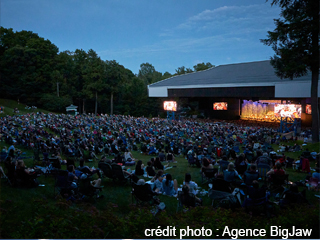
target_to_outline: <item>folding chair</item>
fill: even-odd
[[[254,156],[252,152],[247,152],[245,155],[245,156],[249,163],[253,162],[252,161]]]
[[[64,170],[59,170],[55,180],[54,191],[54,196],[56,199],[58,195],[61,195],[63,197],[68,197],[72,195],[71,192],[72,189],[68,180],[68,171]],[[56,193],[57,191],[57,195]]]
[[[152,192],[149,184],[139,185],[132,183],[132,192],[131,190],[132,198],[132,203],[134,202],[134,198],[136,200],[136,204],[139,205],[143,205],[144,203],[148,203],[149,205],[153,205],[155,204],[157,200],[153,197],[158,194]]]
[[[181,209],[186,208],[183,210],[188,210],[190,208],[195,207],[201,204],[197,204],[196,197],[193,193],[189,193],[187,196],[183,191],[178,191],[178,193],[177,200],[178,198],[177,212]]]
[[[102,190],[102,187],[96,187],[91,185],[91,182],[92,178],[88,177],[89,178],[81,179],[79,181],[79,191],[81,194],[90,198],[93,198],[95,201],[98,197],[99,199],[99,194]]]
[[[103,171],[104,176],[108,177],[109,178],[114,180],[114,176],[111,165],[107,163],[99,163],[98,168],[99,166],[99,169]]]
[[[267,178],[267,172],[270,171],[270,166],[266,164],[260,164],[257,166],[259,175],[262,180],[266,182]]]
[[[209,188],[208,195],[211,200],[212,198],[212,206],[214,206],[214,202],[217,201],[219,201],[228,197],[232,196],[232,193],[230,192],[216,190],[212,188],[210,190]]]
[[[0,157],[0,162],[4,161],[6,158],[7,157],[7,153],[5,152],[1,152]]]
[[[222,172],[227,169],[228,166],[230,162],[222,160],[220,160],[219,163],[219,172]]]
[[[202,169],[202,184],[210,182],[215,178],[215,174],[219,171],[218,170],[217,168],[207,169],[203,168],[205,169]],[[205,182],[203,181],[206,180]]]
[[[259,178],[259,174],[258,172],[254,173],[245,172],[244,175],[244,183],[248,186],[252,185],[252,183],[254,180],[258,180]]]
[[[269,199],[268,201],[268,196],[266,193],[266,189],[261,188],[257,190],[256,190],[251,186],[247,186],[246,197],[244,200],[243,205],[243,206],[247,212],[251,211],[252,213],[256,213],[261,212],[261,207],[263,213],[267,213],[268,209]],[[258,190],[258,194],[257,192]]]
[[[279,192],[279,190],[281,191],[285,188],[284,185],[287,187],[288,185],[288,178],[289,174],[279,175],[275,174],[271,174],[270,176],[270,180],[268,186],[270,192]]]
[[[236,168],[237,172],[241,175],[245,174],[244,173],[247,169],[247,165],[237,165]]]
[[[120,165],[116,164],[111,164],[112,172],[114,179],[117,179],[122,182],[126,182],[129,178],[129,175],[126,175],[123,171],[122,167]]]

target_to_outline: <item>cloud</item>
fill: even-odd
[[[202,37],[171,38],[171,39],[162,40],[154,44],[142,46],[142,47],[122,49],[109,49],[96,52],[101,56],[114,57],[123,56],[132,57],[152,55],[156,55],[165,54],[170,55],[174,53],[180,54],[200,51],[217,49],[221,48],[225,46],[231,46],[236,43],[243,43],[247,40],[240,37],[236,37],[219,35],[214,36]]]
[[[234,29],[238,30],[243,27],[254,29],[264,29],[266,25],[270,25],[271,19],[278,17],[280,12],[279,8],[273,7],[271,9],[270,5],[264,4],[254,4],[256,5],[240,6],[225,6],[211,10],[207,9],[193,16],[189,17],[186,21],[179,24],[174,28],[169,30],[165,30],[166,34],[159,33],[159,36],[170,36],[174,33],[189,31],[206,32],[215,30],[216,31],[229,31]]]

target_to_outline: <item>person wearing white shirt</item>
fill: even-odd
[[[195,195],[198,193],[198,189],[197,191],[198,185],[193,181],[191,181],[191,175],[190,173],[186,173],[185,175],[185,179],[184,184],[185,185],[189,187],[189,191]]]
[[[133,158],[133,156],[130,151],[126,148],[126,149],[124,154],[125,162],[129,161],[133,160],[132,161],[136,160]]]

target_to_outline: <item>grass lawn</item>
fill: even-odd
[[[42,175],[38,181],[46,186],[34,188],[13,188],[7,184],[5,179],[1,179],[0,186],[0,238],[106,238],[140,238],[144,236],[141,229],[146,228],[148,223],[165,227],[180,221],[182,225],[190,220],[203,224],[213,224],[207,220],[221,215],[221,222],[217,220],[221,226],[236,224],[245,228],[249,223],[253,226],[261,220],[265,225],[264,218],[258,217],[254,218],[246,213],[239,212],[239,216],[231,212],[219,212],[211,207],[211,201],[207,196],[203,196],[203,205],[208,208],[176,214],[177,204],[177,198],[160,195],[160,199],[166,204],[166,215],[155,218],[150,213],[150,209],[144,210],[139,207],[132,205],[131,188],[130,184],[122,184],[103,177],[103,198],[96,201],[91,200],[71,203],[61,198],[54,199],[54,179],[50,176],[46,177]],[[187,160],[181,156],[176,157],[177,163],[171,163],[172,168],[165,172],[172,174],[173,178],[177,179],[179,185],[183,183],[185,174],[189,172],[196,183],[204,189],[208,191],[208,184],[202,185],[199,168],[189,166]],[[287,169],[290,181],[294,182],[305,179],[308,174],[297,172],[292,169]],[[24,152],[25,162],[28,167],[33,166],[33,151],[23,148],[19,148]],[[307,191],[307,198],[314,208],[319,210],[319,200],[314,196],[317,192]],[[5,105],[5,114],[12,113],[16,103],[8,100],[0,100],[0,106]],[[145,165],[152,156],[143,155],[138,151],[133,151],[134,157],[143,161]],[[319,144],[310,144],[306,147],[311,151],[319,151]],[[297,159],[301,152],[286,153],[287,156]],[[24,105],[20,104],[20,113],[32,112],[24,109]],[[291,218],[285,224],[294,225],[296,220]],[[97,167],[98,161],[87,163],[87,165]],[[238,221],[230,223],[230,215]],[[6,146],[4,142],[0,142],[0,149]],[[281,212],[275,221],[281,221]],[[279,146],[272,145],[276,151]],[[315,168],[313,161],[310,168]],[[47,112],[38,108],[37,111]],[[66,170],[66,165],[61,167]],[[298,144],[303,143],[298,140]],[[217,214],[211,216],[207,214]],[[308,220],[307,216],[302,216]]]

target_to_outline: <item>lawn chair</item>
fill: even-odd
[[[7,155],[7,153],[5,152],[1,152],[0,157],[0,162],[2,162],[6,159]]]
[[[177,212],[181,209],[188,210],[190,208],[195,207],[201,205],[196,202],[196,196],[192,193],[188,193],[187,195],[182,191],[178,191],[178,198],[177,196],[178,201]]]
[[[112,172],[114,180],[115,179],[117,179],[122,182],[127,182],[128,178],[129,180],[129,175],[125,174],[123,171],[122,167],[120,165],[116,164],[111,164]]]
[[[254,173],[245,172],[244,175],[244,183],[248,186],[252,185],[252,183],[254,180],[258,180],[259,178],[259,174],[258,172]]]
[[[215,180],[214,178],[211,184],[212,184],[212,189],[215,190],[224,192],[228,192],[230,193],[232,192],[231,185],[231,184],[223,179],[217,178]]]
[[[238,173],[238,174],[243,175],[244,173],[247,169],[247,165],[236,165],[236,169]]]
[[[262,180],[266,182],[267,178],[267,172],[270,171],[270,166],[266,164],[260,164],[257,166],[259,175]]]
[[[246,152],[245,156],[249,163],[251,163],[253,159],[254,155],[252,152]]]
[[[224,180],[230,183],[235,181],[237,176],[236,177],[235,171],[230,171],[224,170],[223,172]]]
[[[91,182],[92,178],[88,177],[89,178],[80,179],[79,182],[79,191],[82,195],[87,197],[92,198],[96,201],[96,199],[98,199],[100,197],[99,194],[102,190],[102,187],[98,187],[92,186]]]
[[[98,168],[99,166],[99,169],[103,171],[104,176],[114,180],[114,177],[111,165],[107,163],[99,163]]]
[[[6,160],[4,164],[6,171],[6,176],[8,177],[8,181],[11,186],[15,186],[15,165],[7,161]]]
[[[215,176],[218,171],[218,169],[216,168],[208,169],[204,168],[203,170],[202,168],[202,184],[211,182],[215,177]]]
[[[54,191],[54,197],[57,198],[59,194],[60,195],[66,198],[72,196],[72,189],[68,180],[68,171],[64,170],[59,170],[55,180]]]
[[[220,160],[219,163],[219,172],[222,172],[222,174],[224,170],[226,170],[230,162],[222,160]]]
[[[67,168],[69,165],[73,165],[75,168],[75,163],[74,159],[68,158],[67,159]]]
[[[212,206],[214,206],[214,202],[216,201],[220,201],[227,198],[232,196],[232,193],[230,192],[216,190],[212,188],[210,188],[208,192],[208,195],[209,197],[212,201]]]
[[[266,214],[268,213],[268,204],[269,206],[268,194],[266,193],[266,189],[262,188],[258,189],[258,194],[257,191],[251,186],[247,186],[246,197],[244,200],[243,205],[244,209],[245,207],[246,212],[251,212],[254,214],[256,214],[260,212]]]
[[[138,205],[142,205],[145,203],[150,204],[148,205],[153,205],[157,203],[158,203],[158,201],[154,196],[158,194],[152,192],[149,184],[139,185],[132,183],[132,193],[131,191],[132,197],[132,203],[134,202],[134,198],[136,200],[136,204]]]
[[[282,192],[288,185],[288,178],[289,174],[279,175],[275,174],[271,174],[270,177],[270,179],[268,183],[268,188],[270,191],[271,192],[277,192],[275,193]]]

